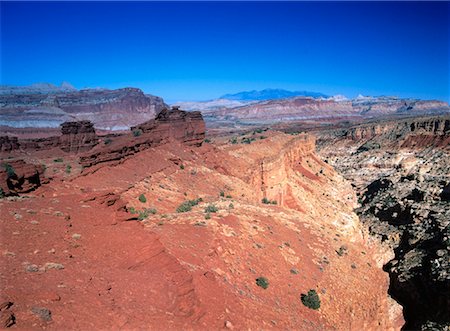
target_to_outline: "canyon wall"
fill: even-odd
[[[91,121],[97,129],[118,130],[127,130],[132,126],[146,121],[152,118],[167,105],[158,97],[144,94],[139,88],[123,88],[115,90],[100,89],[74,90],[58,90],[51,93],[37,93],[34,89],[28,93],[22,90],[9,93],[0,93],[0,125],[15,127],[58,127],[62,122],[85,120]]]

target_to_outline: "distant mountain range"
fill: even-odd
[[[300,96],[316,98],[327,98],[328,96],[322,93],[306,91],[290,91],[282,89],[266,89],[257,91],[257,90],[239,92],[234,94],[226,94],[220,97],[220,99],[236,100],[241,101],[260,101],[269,100],[282,99]]]

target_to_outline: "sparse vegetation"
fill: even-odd
[[[179,206],[177,207],[176,212],[178,213],[187,212],[192,210],[192,207],[197,205],[204,200],[201,199],[203,198],[197,198],[199,199],[192,200],[188,200],[184,202]]]
[[[112,139],[108,138],[104,141],[105,146],[106,145],[108,145],[112,143]]]
[[[147,201],[147,200],[144,194],[141,194],[138,199],[140,199],[138,200],[142,203],[146,203]]]
[[[9,178],[15,177],[16,175],[14,168],[10,165],[10,164],[6,163],[5,162],[4,167],[6,171],[8,179]]]
[[[233,203],[230,203],[229,205],[229,209],[234,209],[234,207]]]
[[[225,197],[225,195],[224,191],[220,191],[219,196],[221,197]]]
[[[234,138],[230,139],[230,143],[233,144],[237,144],[238,142],[237,138],[236,137],[232,137]]]
[[[0,199],[5,197],[5,193],[3,189],[1,187],[0,189]]]
[[[262,199],[262,203],[267,204],[271,204],[275,205],[278,203],[274,200],[270,200],[265,197]]]
[[[205,214],[205,219],[207,220],[211,219],[211,216],[209,212]]]
[[[301,300],[303,304],[307,307],[311,309],[316,310],[320,308],[320,299],[317,293],[314,289],[310,289],[307,294],[301,294]]]
[[[204,141],[206,143],[211,143],[211,140],[207,138],[205,138]]]
[[[228,199],[231,199],[233,197],[230,195],[226,195],[227,200]]]
[[[141,129],[135,129],[137,130],[133,130],[133,136],[136,137],[141,136],[143,132]]]
[[[215,213],[219,210],[215,205],[211,204],[212,205],[208,205],[205,209],[205,213]]]
[[[244,144],[250,144],[254,141],[256,140],[256,139],[252,137],[253,138],[244,137],[243,139],[242,137],[241,143]]]
[[[185,167],[182,163],[180,166],[181,171],[182,170],[186,169],[185,168]]]
[[[267,289],[269,285],[269,282],[267,278],[263,277],[260,277],[256,279],[256,285],[263,288],[263,289]]]
[[[53,160],[53,162],[58,163],[62,163],[64,161],[63,158],[57,158]]]
[[[70,174],[71,172],[72,166],[70,165],[66,165],[66,170],[65,170],[67,174]]]

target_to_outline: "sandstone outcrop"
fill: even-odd
[[[85,151],[89,150],[95,146],[98,142],[98,138],[95,131],[94,127],[92,122],[87,121],[80,121],[76,122],[66,122],[61,125],[61,132],[62,134],[59,139],[60,147],[63,151],[76,153]]]
[[[60,89],[49,91],[38,92],[32,89],[29,93],[23,90],[12,89],[11,91],[7,90],[0,94],[0,124],[15,127],[57,127],[64,122],[69,121],[90,120],[96,128],[111,130],[126,130],[130,127],[153,118],[161,110],[166,106],[162,99],[158,97],[144,94],[139,88],[123,88],[118,90],[96,89],[77,90],[71,89]]]
[[[200,112],[187,112],[177,109],[163,109],[156,117],[155,119],[131,128],[131,133],[113,141],[109,144],[101,147],[80,157],[80,163],[85,167],[89,167],[101,163],[122,160],[143,150],[173,141],[181,142],[189,146],[200,146],[205,136],[205,124]]]

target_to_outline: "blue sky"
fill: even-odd
[[[184,2],[9,2],[1,1],[1,84],[23,85],[39,82],[50,82],[56,84],[67,81],[78,87],[104,87],[115,88],[129,86],[140,87],[146,92],[164,97],[167,101],[212,99],[226,93],[252,89],[279,88],[294,90],[309,90],[331,94],[358,95],[393,95],[450,101],[449,80],[449,2]]]

